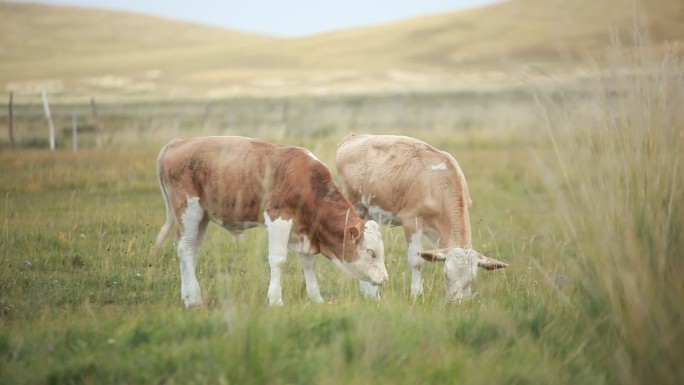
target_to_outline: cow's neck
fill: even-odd
[[[347,262],[351,262],[354,254],[354,242],[345,242],[345,229],[350,226],[356,226],[361,220],[353,209],[343,204],[335,204],[341,201],[336,202],[327,202],[324,204],[319,204],[318,207],[329,207],[331,210],[319,210],[316,220],[316,228],[313,234],[313,239],[321,253],[330,259],[335,259]]]
[[[442,218],[444,222],[441,226],[440,232],[443,239],[443,243],[448,247],[472,248],[472,238],[469,214],[467,203],[465,199],[459,198],[451,205],[451,209],[447,210],[445,214]]]

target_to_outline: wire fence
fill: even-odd
[[[18,103],[9,95],[9,108],[0,113],[0,121],[6,121],[8,135],[0,135],[0,148],[19,147],[50,148],[49,121],[53,124],[56,149],[73,149],[103,146],[115,143],[137,144],[167,140],[169,136],[237,135],[275,139],[294,138],[317,138],[340,132],[364,132],[413,135],[417,133],[486,131],[494,135],[536,125],[534,105],[526,95],[518,93],[462,93],[458,94],[405,94],[362,96],[270,98],[240,98],[221,100],[166,101],[139,103],[97,103],[95,99],[87,99],[77,104],[52,103],[48,107],[35,103]],[[50,118],[45,117],[47,107],[50,111]]]

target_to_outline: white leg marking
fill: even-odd
[[[306,290],[308,297],[314,302],[319,303],[323,303],[324,301],[321,295],[314,268],[315,266],[315,255],[304,254],[300,254],[300,259],[302,264],[305,282]]]
[[[180,261],[181,287],[181,297],[186,307],[201,305],[202,301],[200,287],[195,274],[197,254],[201,240],[197,240],[205,235],[200,233],[200,226],[205,214],[199,203],[199,197],[187,197],[187,207],[181,217],[182,229],[180,237],[177,244],[177,249]]]
[[[359,284],[360,292],[363,297],[367,299],[376,300],[381,300],[380,291],[380,286],[375,286],[368,282],[359,279]]]
[[[423,249],[422,240],[422,231],[418,231],[410,236],[408,248],[408,262],[411,268],[411,296],[416,297],[422,294],[422,288],[421,273],[424,261],[418,254]]]
[[[287,258],[287,248],[292,224],[292,220],[285,220],[278,218],[272,221],[268,215],[264,212],[265,224],[268,234],[269,261],[271,273],[270,281],[268,291],[269,306],[283,306],[281,280],[282,266]]]

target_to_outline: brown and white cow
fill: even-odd
[[[382,285],[388,278],[384,262],[384,248],[378,224],[372,220],[366,221],[359,217],[334,182],[329,169],[307,149],[283,146],[256,139],[224,136],[173,140],[162,148],[158,160],[158,175],[162,194],[166,204],[167,219],[157,238],[157,244],[161,244],[168,235],[175,217],[178,227],[176,245],[180,261],[181,283],[181,296],[186,307],[202,304],[200,289],[195,273],[196,260],[209,221],[215,222],[235,235],[263,223],[268,231],[269,262],[271,273],[268,295],[269,305],[282,305],[281,268],[286,259],[288,248],[300,254],[308,297],[315,302],[323,302],[314,270],[314,254],[321,253],[343,270],[372,285]]]
[[[490,270],[506,267],[505,263],[473,251],[468,207],[471,203],[465,177],[457,161],[450,155],[414,138],[403,136],[350,134],[344,138],[338,146],[336,164],[343,192],[350,200],[361,217],[374,218],[377,222],[403,226],[408,246],[408,261],[411,268],[411,294],[415,297],[422,293],[421,274],[424,261],[445,261],[444,272],[447,296],[452,299],[460,299],[469,296],[471,292],[470,286],[477,274],[477,266]],[[360,282],[362,292],[366,297],[379,298],[379,289]],[[423,251],[422,238],[424,234],[434,245],[444,249]]]

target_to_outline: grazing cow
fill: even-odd
[[[384,262],[384,250],[379,225],[372,220],[364,221],[356,213],[334,182],[329,169],[307,149],[283,146],[256,139],[229,136],[182,139],[173,140],[162,148],[158,160],[158,175],[162,194],[166,204],[167,219],[157,238],[157,244],[161,244],[168,235],[175,217],[178,227],[176,245],[180,261],[181,283],[181,296],[186,307],[202,304],[199,284],[195,274],[197,256],[209,221],[213,221],[235,235],[263,223],[268,231],[269,262],[271,273],[268,295],[269,305],[282,305],[281,268],[286,259],[288,248],[300,254],[308,297],[315,302],[323,302],[314,271],[314,255],[320,252],[343,270],[372,285],[382,285],[388,278]]]
[[[403,226],[408,246],[408,261],[411,268],[411,294],[415,297],[422,293],[421,276],[423,261],[445,261],[444,271],[447,296],[452,299],[461,299],[470,295],[470,285],[475,278],[478,266],[490,270],[506,267],[505,263],[484,256],[472,250],[471,231],[468,208],[471,202],[464,174],[455,159],[450,155],[414,138],[402,136],[349,134],[339,144],[336,157],[336,164],[343,192],[353,204],[360,216],[395,225]],[[360,282],[362,292],[366,297],[379,298],[379,289]],[[443,249],[422,252],[422,235]]]

